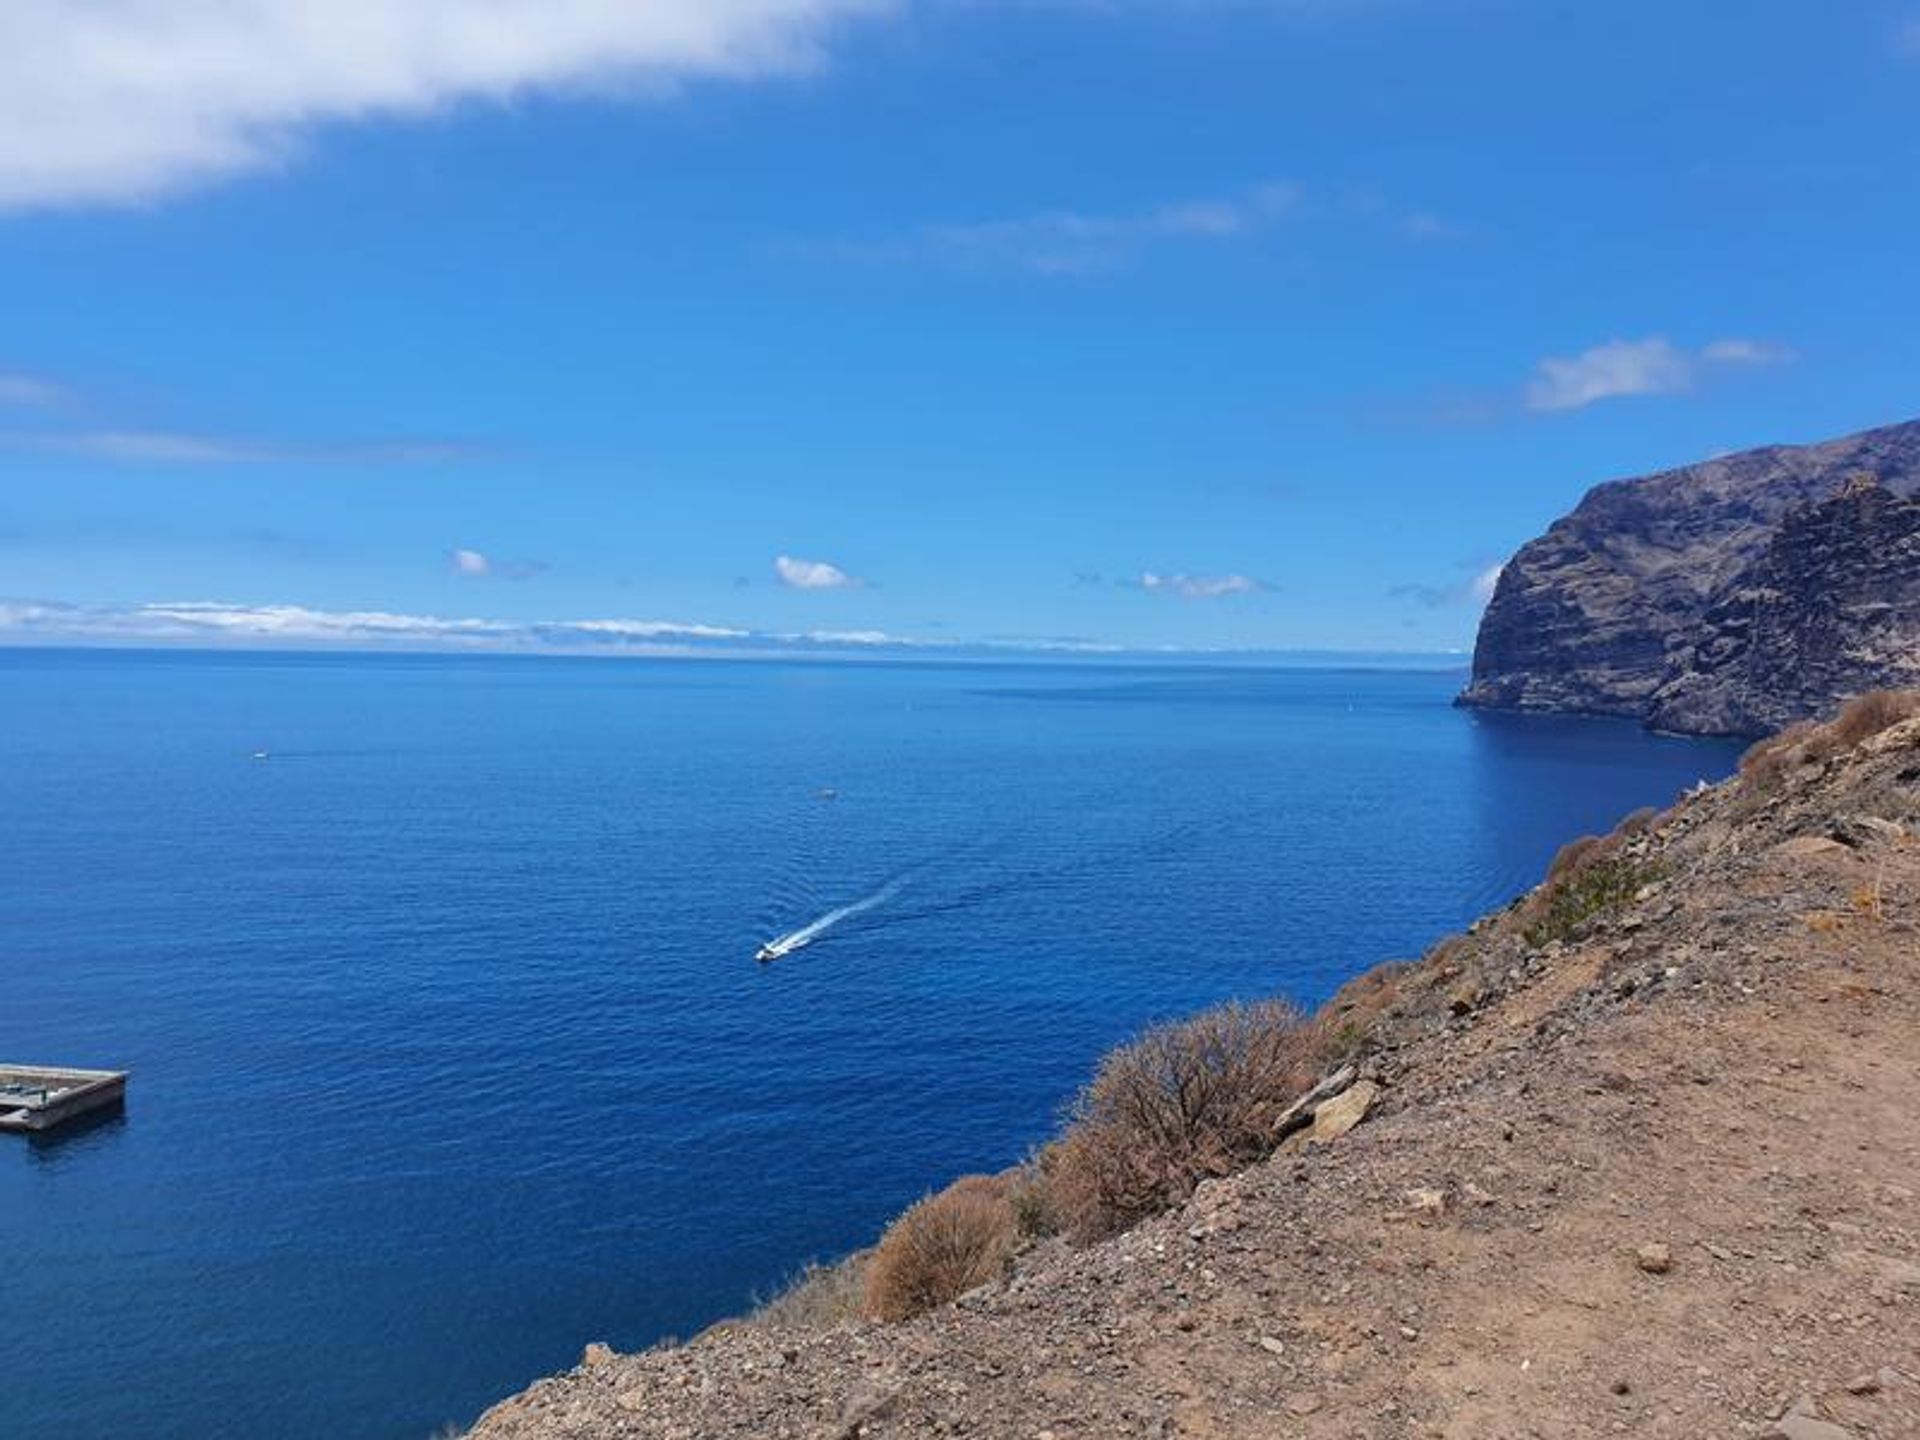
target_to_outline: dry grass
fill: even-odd
[[[1003,1179],[1019,1235],[1028,1239],[1044,1238],[1059,1233],[1061,1222],[1053,1196],[1051,1171],[1052,1151],[1048,1149],[1039,1152],[1022,1165],[1004,1174]]]
[[[873,1252],[864,1250],[834,1264],[809,1263],[771,1297],[760,1301],[746,1318],[746,1323],[767,1328],[822,1328],[861,1316],[864,1310],[867,1273]]]
[[[1801,722],[1753,745],[1742,758],[1738,769],[1745,788],[1758,798],[1776,791],[1784,778],[1799,767],[1824,763],[1908,719],[1920,717],[1920,691],[1872,691],[1850,700],[1828,723]]]
[[[1281,1001],[1226,1005],[1150,1031],[1109,1054],[1073,1106],[1066,1132],[1051,1150],[1049,1191],[1064,1230],[1075,1240],[1088,1241],[1119,1232],[1147,1216],[1183,1202],[1202,1179],[1231,1173],[1271,1153],[1278,1114],[1316,1079],[1320,1037],[1295,1007]]]
[[[1378,1022],[1401,1006],[1404,1000],[1403,981],[1413,967],[1401,962],[1388,962],[1365,972],[1346,983],[1316,1014],[1310,1023],[1313,1062],[1316,1068],[1327,1069],[1353,1058],[1364,1050]],[[1443,941],[1430,955],[1449,943]],[[1463,944],[1462,936],[1449,938]]]
[[[1018,1224],[1003,1178],[977,1175],[966,1177],[917,1203],[894,1222],[874,1250],[864,1285],[864,1309],[873,1317],[890,1321],[904,1320],[945,1303],[1002,1275],[1018,1240]]]
[[[1851,749],[1897,724],[1920,715],[1920,691],[1881,690],[1866,693],[1849,702],[1826,729],[1833,743],[1838,749]]]

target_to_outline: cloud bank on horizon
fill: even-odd
[[[697,78],[737,79],[804,71],[819,64],[825,39],[835,24],[892,8],[888,0],[493,0],[326,0],[220,0],[184,5],[168,0],[14,0],[0,9],[0,209],[141,202],[288,163],[318,124],[380,116],[424,116],[466,102],[498,102],[538,93],[645,93]]]
[[[1126,653],[1126,647],[1085,640],[1011,637],[979,641],[907,636],[876,629],[762,630],[704,623],[614,618],[521,621],[366,610],[337,611],[292,604],[257,605],[206,601],[153,602],[127,606],[88,606],[50,600],[0,600],[0,644],[154,644],[374,649],[381,648],[543,653],[697,654],[1020,652],[1092,655]],[[468,574],[485,575],[491,564],[479,552],[463,551]]]

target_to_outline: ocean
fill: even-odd
[[[1,1434],[13,1440],[425,1439],[605,1340],[624,1350],[692,1332],[774,1290],[799,1264],[866,1244],[905,1204],[960,1173],[1006,1167],[1043,1139],[1102,1051],[1149,1023],[1228,998],[1284,994],[1310,1004],[1374,962],[1408,956],[1535,882],[1559,843],[1733,768],[1733,746],[1653,737],[1626,723],[1454,711],[1458,670],[1244,669],[9,650],[0,660],[0,1060],[129,1069],[125,1114],[56,1139],[0,1136]],[[761,965],[757,948],[840,912],[804,945]]]

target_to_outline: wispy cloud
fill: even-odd
[[[65,387],[39,376],[16,372],[0,372],[0,407],[43,408],[58,405],[69,397]]]
[[[534,93],[658,94],[680,80],[702,77],[741,79],[813,68],[837,23],[894,8],[892,0],[490,0],[326,0],[230,0],[221,4],[182,4],[175,0],[18,0],[0,7],[0,208],[145,201],[240,174],[285,167],[320,125],[350,119],[428,116],[464,102],[504,102]]]
[[[1744,338],[1729,338],[1710,342],[1701,350],[1701,358],[1709,364],[1744,366],[1760,366],[1790,364],[1799,357],[1791,347],[1774,342]]]
[[[457,547],[448,552],[447,559],[449,571],[462,578],[520,580],[530,579],[545,573],[550,568],[545,562],[522,560],[502,560],[472,548]]]
[[[821,590],[854,588],[865,584],[862,580],[831,563],[825,561],[802,559],[782,554],[775,558],[774,569],[776,577],[781,584],[789,588],[804,590]]]
[[[1018,269],[1044,275],[1075,275],[1113,269],[1155,245],[1216,243],[1250,236],[1278,224],[1296,210],[1303,198],[1297,185],[1269,181],[1226,197],[1184,200],[1132,213],[1098,213],[1066,208],[1006,219],[928,225],[903,240],[833,246],[826,252],[840,259],[879,261],[921,260],[963,268]]]
[[[1460,606],[1483,608],[1490,602],[1505,567],[1504,562],[1486,566],[1459,580],[1444,584],[1409,582],[1393,586],[1388,593],[1395,598],[1410,599],[1429,609],[1442,609]]]
[[[386,465],[427,465],[483,458],[491,452],[484,446],[460,441],[406,440],[334,444],[304,444],[168,430],[109,429],[68,431],[19,431],[0,435],[0,445],[130,463],[221,465],[292,463]]]
[[[1145,593],[1171,596],[1184,599],[1212,599],[1256,593],[1270,588],[1262,582],[1241,573],[1201,575],[1147,571],[1142,573],[1133,584]]]
[[[1607,399],[1680,393],[1691,389],[1706,371],[1718,368],[1783,364],[1795,359],[1793,350],[1772,342],[1738,338],[1715,340],[1695,351],[1682,348],[1661,335],[1639,340],[1613,340],[1568,357],[1550,357],[1540,362],[1525,390],[1526,407],[1538,413],[1576,410]]]
[[[1357,229],[1417,242],[1458,239],[1468,231],[1432,211],[1404,208],[1373,186],[1332,187],[1317,193],[1291,181],[1269,180],[1210,197],[1180,199],[1132,210],[1051,209],[1012,217],[924,225],[909,233],[881,239],[805,247],[807,253],[850,262],[933,264],[959,270],[1018,270],[1041,276],[1082,276],[1108,273],[1134,263],[1153,249],[1214,247],[1247,242],[1280,229],[1327,223],[1352,234]]]

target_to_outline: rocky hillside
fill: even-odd
[[[1623,715],[1681,731],[1756,735],[1875,686],[1910,683],[1920,646],[1920,559],[1912,510],[1844,496],[1858,476],[1872,476],[1893,500],[1920,492],[1920,420],[1818,445],[1766,448],[1656,475],[1602,485],[1507,564],[1482,623],[1465,705]]]
[[[625,1356],[591,1345],[580,1367],[502,1403],[477,1423],[474,1440],[971,1437],[987,1440],[1114,1440],[1118,1437],[1369,1439],[1642,1436],[1841,1440],[1920,1435],[1920,1118],[1920,698],[1876,706],[1754,752],[1738,778],[1567,851],[1543,887],[1409,966],[1362,977],[1323,1014],[1355,1042],[1314,1090],[1306,1129],[1237,1173],[1206,1181],[1181,1205],[1094,1245],[1036,1238],[959,1300],[900,1323],[785,1311],[716,1329],[689,1344]]]

